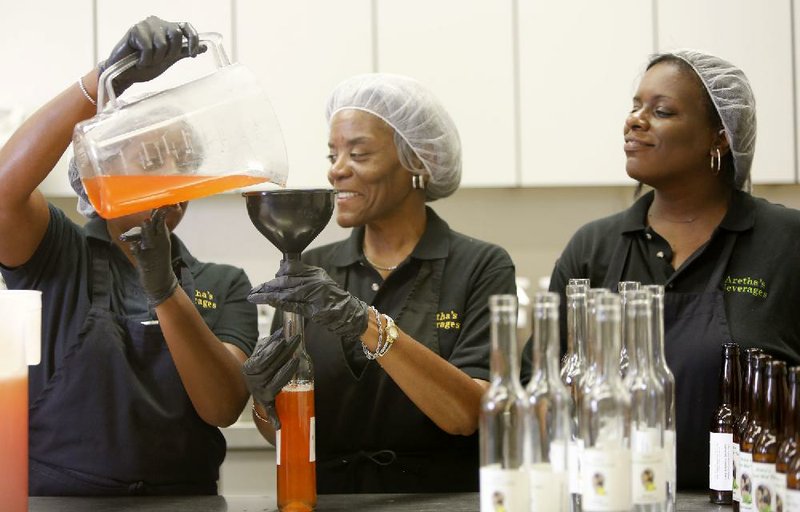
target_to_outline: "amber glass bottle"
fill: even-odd
[[[739,476],[741,441],[748,424],[751,416],[752,400],[751,393],[753,366],[751,363],[754,355],[762,352],[761,348],[748,348],[743,350],[743,356],[742,365],[744,372],[741,391],[740,406],[739,413],[737,417],[733,434],[733,481],[732,485],[733,489],[733,511],[738,512],[741,499]]]
[[[709,429],[709,497],[711,502],[717,504],[732,504],[733,461],[732,444],[736,418],[738,411],[738,396],[740,374],[738,366],[739,358],[739,348],[737,344],[731,342],[723,344],[719,388],[720,403],[712,416]]]
[[[797,430],[798,426],[797,417],[800,400],[800,367],[792,367],[787,370],[788,395],[784,403],[783,422],[784,426],[783,435],[783,440],[779,447],[775,466],[776,488],[776,500],[783,504],[783,510],[788,510],[786,497],[787,475],[789,465],[797,452]]]
[[[771,361],[765,368],[764,378],[765,388],[765,396],[762,428],[753,446],[753,462],[752,483],[753,509],[757,511],[770,511],[783,510],[783,504],[777,504],[775,482],[775,465],[778,449],[782,439],[782,422],[783,402],[787,394],[786,389],[786,364],[782,361]]]
[[[799,383],[800,377],[795,376],[796,381],[795,386],[795,393],[790,392],[794,405],[794,434],[795,454],[791,459],[788,465],[786,473],[786,486],[784,510],[789,511],[800,510],[800,450],[796,449],[800,446],[800,398],[797,394]],[[790,375],[799,369],[793,366],[789,373]]]
[[[753,463],[753,447],[762,429],[764,412],[763,405],[765,401],[764,380],[765,367],[772,358],[765,354],[755,354],[752,361],[753,366],[751,388],[751,417],[746,428],[741,441],[739,476],[739,483],[741,495],[740,512],[755,512],[752,481]]]

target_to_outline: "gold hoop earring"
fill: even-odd
[[[715,155],[712,153],[710,161],[710,168],[712,169],[714,176],[718,175],[721,169],[721,154],[719,148],[716,148],[716,166],[715,163]]]

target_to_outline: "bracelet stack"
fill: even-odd
[[[374,352],[370,351],[364,342],[361,342],[363,351],[368,360],[374,360],[384,356],[397,338],[399,334],[394,321],[391,317],[379,313],[375,307],[370,306],[370,310],[374,313],[376,321],[378,333],[378,341],[377,346]]]

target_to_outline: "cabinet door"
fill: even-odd
[[[334,2],[307,0],[282,1],[278,0],[238,0],[236,16],[237,42],[239,61],[254,71],[264,85],[283,129],[289,164],[288,188],[330,187],[327,180],[328,128],[325,118],[325,105],[329,94],[338,83],[352,75],[371,72],[372,68],[372,13],[370,0],[338,0]]]
[[[626,174],[622,132],[625,116],[630,110],[633,93],[647,57],[653,50],[651,2],[636,0],[619,0],[612,3],[589,0],[568,0],[559,2],[519,1],[518,28],[519,40],[520,112],[520,136],[522,185],[531,186],[554,185],[612,185],[633,183]]]
[[[515,134],[513,2],[509,0],[381,0],[376,2],[377,36],[377,66],[379,71],[409,75],[427,85],[439,99],[452,117],[460,133],[463,155],[462,186],[511,186],[518,185]]]
[[[171,0],[167,2],[160,0],[140,0],[124,3],[113,0],[97,0],[97,40],[98,60],[105,59],[117,43],[131,26],[151,15],[173,22],[189,22],[199,32],[218,32],[223,36],[222,43],[229,57],[234,54],[232,31],[231,0],[218,1],[208,0]],[[135,84],[126,91],[126,97],[152,91],[162,90],[176,86],[214,71],[215,67],[214,60],[210,54],[203,54],[194,59],[186,59],[177,63],[159,77],[146,83]]]
[[[3,55],[4,80],[0,92],[0,145],[2,145],[21,121],[64,89],[75,84],[78,78],[94,67],[92,0],[78,0],[67,2],[54,2],[46,0],[31,0],[7,5],[0,17],[0,48],[4,48]],[[68,150],[39,189],[48,195],[73,195],[67,179],[67,164],[72,152]]]
[[[695,48],[724,58],[742,69],[750,80],[756,99],[758,130],[756,150],[751,172],[754,183],[789,183],[795,181],[794,128],[793,74],[791,0],[776,0],[768,2],[754,2],[747,0],[711,0],[700,2],[689,0],[658,1],[658,50],[663,51],[684,47]]]

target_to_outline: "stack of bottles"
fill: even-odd
[[[784,361],[776,360],[758,348],[741,349],[734,343],[726,343],[722,349],[722,363],[720,379],[720,403],[711,420],[709,440],[710,444],[709,477],[710,500],[718,504],[732,504],[734,510],[744,512],[779,511],[800,511],[800,458],[797,451],[800,422],[800,367],[788,367]]]
[[[489,298],[492,326],[491,385],[482,399],[480,427],[481,460],[480,479],[481,511],[616,512],[663,512],[675,510],[675,450],[674,379],[664,359],[663,304],[664,287],[620,282],[620,295],[604,288],[591,288],[588,279],[572,279],[566,289],[567,352],[559,365],[559,295],[548,292],[537,293],[533,299],[532,374],[526,388],[520,383],[516,331],[517,305],[515,296],[500,295]]]

